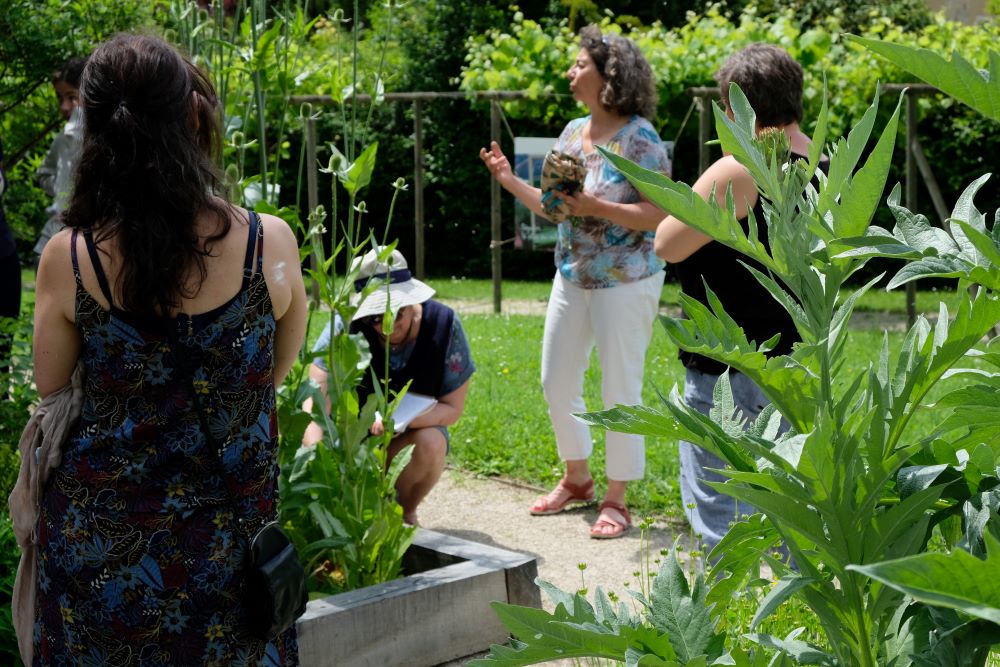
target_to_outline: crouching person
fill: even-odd
[[[406,523],[417,525],[417,507],[439,480],[449,448],[449,426],[457,422],[463,412],[470,379],[475,369],[466,337],[458,316],[452,309],[431,299],[433,288],[412,277],[402,253],[394,250],[384,262],[378,260],[379,248],[354,261],[360,264],[354,299],[360,300],[362,291],[370,283],[381,285],[359,304],[350,326],[350,332],[364,334],[372,354],[372,366],[384,393],[386,387],[383,369],[387,347],[389,399],[409,382],[407,409],[423,398],[422,405],[431,407],[403,423],[402,405],[396,417],[396,432],[388,448],[387,465],[407,445],[414,445],[410,461],[397,480],[397,495]],[[309,368],[310,376],[327,396],[327,373],[325,361],[317,357]],[[363,405],[374,391],[372,375],[370,371],[358,388],[359,404]],[[324,437],[321,427],[313,421],[304,433],[304,445],[314,444]],[[327,349],[332,331],[329,325],[316,343],[315,350]],[[388,309],[394,315],[389,334],[384,333],[383,319]],[[371,434],[378,436],[385,432],[380,418],[372,425]]]

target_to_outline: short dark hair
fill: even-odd
[[[87,61],[87,57],[73,56],[66,61],[60,68],[53,73],[52,79],[52,83],[64,82],[75,88],[79,88],[82,74]]]
[[[715,78],[721,89],[722,102],[728,109],[729,103],[728,95],[731,83],[736,83],[747,98],[756,113],[758,124],[762,127],[778,127],[802,120],[803,69],[785,50],[772,44],[754,43],[731,55],[717,72]]]
[[[635,43],[619,35],[603,35],[597,25],[591,24],[581,29],[579,34],[581,47],[587,51],[605,82],[599,97],[601,104],[606,108],[624,116],[639,115],[651,120],[655,115],[657,94],[651,67]]]

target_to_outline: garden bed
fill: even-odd
[[[347,667],[406,665],[410,667],[428,667],[483,651],[494,643],[505,643],[509,634],[490,607],[490,602],[499,600],[521,605],[540,606],[540,594],[534,583],[538,565],[533,557],[418,528],[416,536],[404,559],[404,578],[310,602],[307,611],[297,624],[301,665],[308,667],[335,665]]]

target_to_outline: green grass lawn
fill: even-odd
[[[493,290],[491,281],[487,279],[445,278],[429,278],[425,281],[436,290],[438,300],[461,300],[492,301]],[[905,291],[901,289],[890,291],[874,288],[862,297],[857,307],[859,311],[906,314]],[[511,300],[546,301],[552,284],[547,281],[506,281],[502,283],[502,300]],[[918,312],[937,314],[939,301],[945,301],[950,313],[956,310],[957,296],[953,290],[932,290],[917,290],[916,301]],[[678,303],[679,284],[668,283],[663,286],[660,303],[674,305]]]
[[[541,344],[544,319],[542,315],[466,315],[462,316],[477,367],[463,417],[452,429],[451,464],[476,473],[501,476],[546,488],[555,484],[562,472],[540,383]],[[682,513],[678,485],[677,443],[669,440],[648,439],[646,479],[631,485],[627,501],[638,515],[653,514],[680,517]],[[675,384],[683,385],[684,372],[677,358],[677,350],[657,323],[647,355],[643,400],[648,406],[659,403],[658,392],[667,394]],[[437,291],[437,298],[449,301],[492,299],[492,286],[490,280],[445,278],[427,280]],[[851,378],[876,358],[883,339],[880,331],[852,330],[851,354],[842,371]],[[546,282],[504,281],[503,288],[504,299],[546,301],[550,285]],[[886,293],[880,290],[869,293],[862,304],[870,310],[904,313],[903,292]],[[599,365],[595,353],[585,377],[585,398],[589,410],[601,409]],[[591,462],[599,487],[604,487],[603,432],[594,430],[595,450]],[[957,295],[947,292],[918,292],[918,304],[922,312],[937,312],[936,300],[944,296],[950,307]],[[34,271],[24,271],[25,304],[33,302]],[[923,415],[909,427],[916,434],[931,427],[932,415]],[[309,344],[316,339],[326,319],[315,315],[311,325]],[[665,285],[662,302],[676,303],[677,285]],[[898,349],[902,333],[889,333],[891,350]]]
[[[470,388],[465,415],[452,429],[451,463],[476,473],[508,477],[544,487],[552,486],[563,475],[539,379],[543,317],[527,315],[464,315],[462,320],[467,332],[477,369]],[[647,478],[629,486],[628,503],[639,515],[654,514],[680,517],[682,508],[677,484],[678,472],[676,440],[647,439]],[[648,405],[659,404],[658,391],[667,394],[675,384],[683,385],[684,371],[677,357],[677,350],[657,323],[647,356],[643,401]],[[876,359],[882,343],[882,333],[874,331],[851,331],[850,355],[843,367],[844,377],[854,377]],[[585,398],[589,409],[601,409],[599,365],[595,353],[585,377]],[[594,430],[595,451],[590,463],[601,488],[604,480],[603,431]],[[925,432],[932,425],[933,415],[919,415],[910,428],[913,433]],[[890,333],[890,349],[897,349],[903,338],[902,333]]]

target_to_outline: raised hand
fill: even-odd
[[[480,148],[480,157],[486,165],[493,177],[502,184],[513,179],[514,175],[510,164],[508,160],[501,150],[499,145],[494,140],[491,144],[489,152],[484,148]]]

